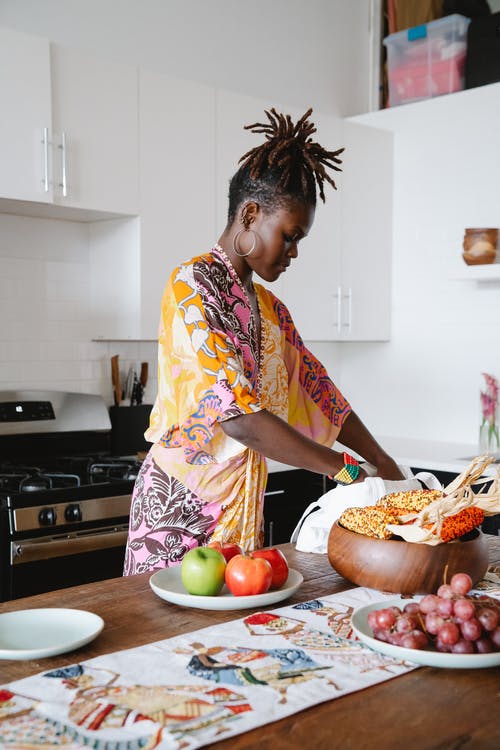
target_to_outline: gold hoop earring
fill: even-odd
[[[244,228],[240,230],[236,233],[233,239],[233,249],[236,255],[240,257],[246,257],[250,255],[255,250],[257,242],[257,233],[253,230],[249,228]],[[244,232],[249,232],[254,235],[252,245],[247,252],[243,253],[238,249],[237,244],[238,239]]]

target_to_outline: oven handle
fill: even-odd
[[[123,546],[127,543],[128,527],[121,526],[88,532],[79,536],[73,535],[36,539],[21,540],[17,542],[11,542],[11,561],[13,565],[96,551],[108,548]]]

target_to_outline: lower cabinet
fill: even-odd
[[[264,545],[269,546],[289,542],[292,534],[305,509],[325,492],[333,487],[334,483],[329,480],[325,476],[304,470],[297,469],[280,472],[269,473],[264,500]]]

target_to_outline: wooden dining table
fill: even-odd
[[[452,669],[421,667],[400,676],[315,706],[261,727],[210,745],[215,748],[237,750],[252,748],[279,750],[294,748],[358,750],[365,748],[437,749],[500,749],[500,667],[468,669]],[[109,653],[135,647],[237,618],[243,614],[239,610],[214,611],[183,607],[166,602],[154,593],[149,584],[150,573],[127,577],[110,579],[46,593],[0,604],[0,613],[36,607],[64,607],[88,610],[104,618],[105,627],[96,639],[78,650],[48,658],[23,661],[0,659],[0,685],[41,672],[69,665]],[[327,555],[299,552],[292,543],[278,546],[286,556],[291,567],[301,572],[305,581],[288,602],[296,603],[343,591],[354,586],[331,568]],[[500,537],[488,535],[490,564],[500,565]]]

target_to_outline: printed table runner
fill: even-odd
[[[0,687],[0,747],[10,750],[30,750],[44,745],[72,750],[88,746],[98,750],[132,750],[142,748],[192,750],[250,730],[313,706],[406,673],[417,666],[381,655],[362,645],[352,634],[351,615],[357,607],[393,596],[362,587],[349,591],[271,610],[135,648],[100,656],[65,668],[48,671]],[[500,587],[485,584],[500,594]]]

